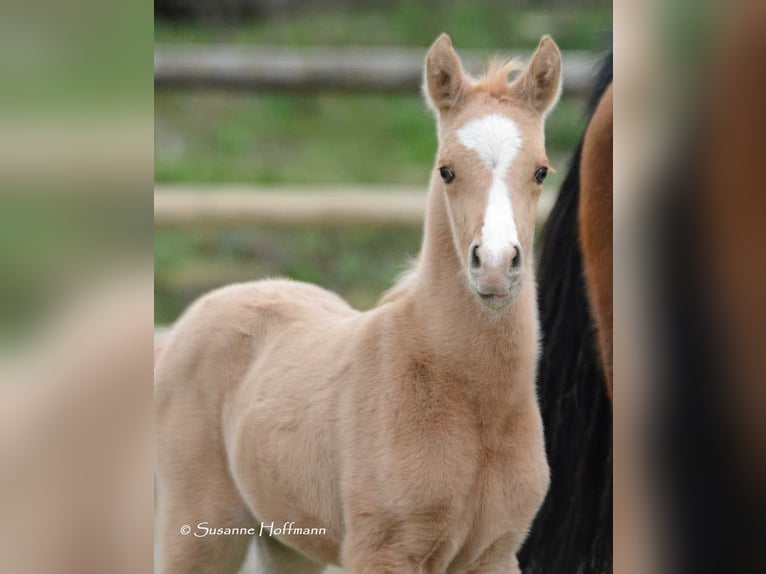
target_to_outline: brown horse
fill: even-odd
[[[544,146],[544,122],[561,89],[561,53],[549,36],[542,39],[527,68],[509,82],[515,62],[496,64],[479,80],[466,75],[448,37],[442,34],[427,54],[424,83],[427,99],[437,117],[439,149],[429,191],[420,263],[387,300],[368,312],[356,312],[336,295],[311,285],[281,279],[234,285],[203,296],[183,315],[162,346],[156,366],[156,439],[161,573],[235,572],[251,539],[256,540],[262,572],[320,573],[325,564],[342,565],[348,573],[518,573],[517,554],[550,483],[535,385],[539,338],[532,246],[537,202],[548,167]]]
[[[531,574],[570,573],[600,574],[612,571],[612,155],[612,56],[610,52],[599,71],[587,109],[588,124],[584,136],[573,157],[553,209],[544,227],[539,274],[543,349],[539,370],[539,392],[552,480],[550,490],[521,554],[520,561],[525,571]]]
[[[613,178],[612,152],[613,146],[613,88],[611,83],[599,101],[584,137],[580,173],[579,232],[588,296],[598,335],[598,344],[610,399],[612,394],[613,352],[613,300],[612,296],[613,278],[613,236],[612,232]]]

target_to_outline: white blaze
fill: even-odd
[[[505,176],[522,143],[518,127],[511,119],[498,114],[491,114],[471,121],[460,128],[457,133],[460,143],[467,148],[476,152],[482,161],[492,171],[492,181],[489,191],[482,232],[482,251],[491,259],[498,261],[511,245],[515,245],[519,243],[510,197],[505,181]]]

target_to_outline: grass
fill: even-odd
[[[317,184],[350,183],[426,184],[436,149],[434,119],[419,96],[400,95],[388,96],[327,94],[306,96],[294,95],[245,95],[159,92],[155,98],[155,181],[160,182],[245,182],[261,184]],[[582,131],[582,101],[564,98],[548,121],[547,137],[549,152],[553,158],[568,155]]]
[[[581,49],[598,51],[604,49],[611,26],[611,3],[601,2],[588,7],[573,5],[551,7],[540,6],[534,7],[489,0],[471,2],[441,2],[436,6],[430,2],[387,3],[384,7],[358,7],[352,10],[327,10],[307,8],[289,18],[255,21],[234,26],[218,25],[175,24],[158,20],[155,25],[155,41],[202,43],[218,42],[288,44],[293,45],[395,45],[428,46],[443,30],[451,35],[456,45],[463,49],[507,50],[510,45],[515,49],[532,49],[543,34],[551,34],[563,49]]]

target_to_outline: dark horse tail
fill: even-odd
[[[612,411],[598,352],[594,321],[590,313],[583,272],[583,262],[578,237],[578,215],[580,167],[582,139],[571,161],[554,207],[544,227],[542,248],[538,274],[543,350],[539,366],[538,390],[545,431],[547,455],[551,470],[551,487],[519,557],[524,574],[600,574],[612,571]],[[611,49],[598,72],[587,110],[588,121],[613,78]]]

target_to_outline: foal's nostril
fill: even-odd
[[[514,249],[514,253],[513,257],[511,261],[511,270],[518,270],[521,266],[522,260],[522,256],[520,248],[517,245]]]
[[[471,249],[471,268],[478,269],[481,265],[481,261],[478,252],[480,245],[478,244],[474,244]]]

